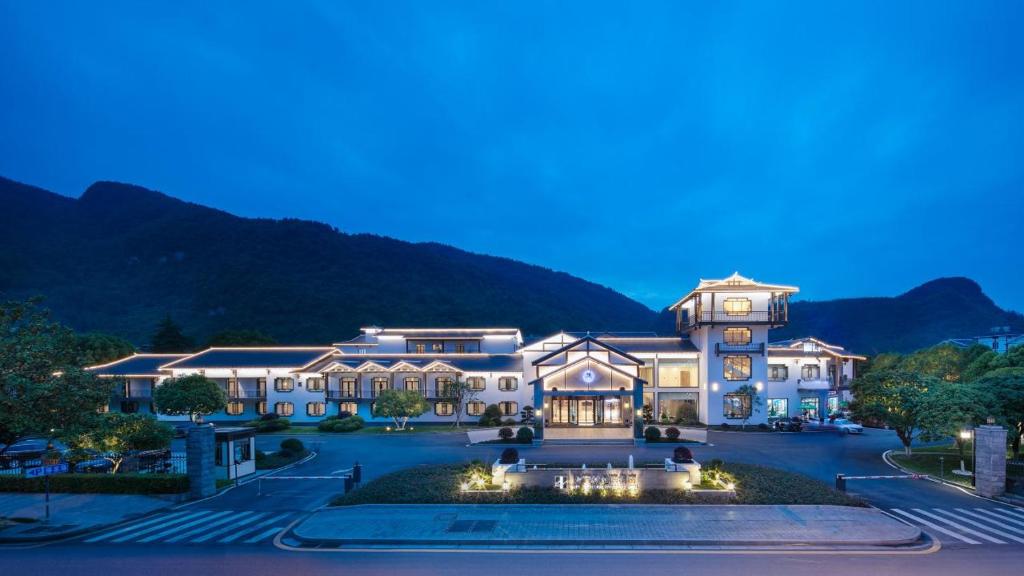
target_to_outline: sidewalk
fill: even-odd
[[[1,493],[0,498],[0,518],[31,519],[35,522],[0,523],[0,542],[29,542],[50,540],[74,535],[148,514],[175,504],[178,499],[136,495],[86,494],[50,494],[50,522],[45,521],[45,494],[25,493]]]
[[[480,548],[507,547],[538,548],[643,548],[787,546],[818,547],[894,547],[918,543],[922,531],[893,519],[875,509],[837,506],[728,506],[616,505],[365,505],[320,510],[295,527],[282,541],[296,546]]]

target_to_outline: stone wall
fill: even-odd
[[[199,425],[190,428],[187,435],[186,444],[187,472],[190,484],[190,498],[196,499],[209,497],[216,493],[215,446],[215,433],[212,425]]]
[[[984,425],[975,429],[975,448],[976,452],[975,473],[975,486],[978,495],[988,497],[1000,496],[1005,492],[1006,474],[1006,429],[1000,426]]]

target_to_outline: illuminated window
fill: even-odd
[[[486,386],[486,382],[485,378],[481,377],[470,377],[466,379],[468,387],[472,390],[479,391],[485,390]]]
[[[442,416],[450,416],[454,414],[454,405],[450,402],[445,401],[435,402],[434,409],[435,415]]]
[[[389,379],[386,377],[375,377],[371,379],[371,385],[374,398],[375,397],[385,390],[389,389]]]
[[[433,343],[432,346],[432,352],[439,353],[443,352],[443,343]]]
[[[324,390],[324,379],[321,377],[311,377],[306,379],[306,387],[307,391],[312,391],[319,392]]]
[[[723,414],[726,419],[744,419],[750,417],[751,405],[751,396],[744,394],[726,394],[723,398],[724,403],[723,408]]]
[[[291,378],[281,377],[279,378],[275,378],[275,382],[274,386],[276,392],[291,392],[294,388],[294,380]]]
[[[788,367],[784,365],[768,365],[768,381],[784,381],[788,379]]]
[[[502,416],[514,416],[518,414],[518,403],[513,401],[503,401],[498,403]]]
[[[501,391],[513,391],[517,390],[518,384],[518,379],[515,377],[500,377],[498,384],[498,389]]]
[[[639,378],[645,381],[644,387],[651,387],[655,386],[654,375],[654,370],[653,366],[641,366],[639,369]]]
[[[323,416],[326,410],[326,406],[324,402],[310,402],[306,404],[306,411],[308,416]]]
[[[256,405],[256,411],[257,415],[262,415],[267,414],[268,409],[267,408],[267,401],[263,400],[264,401],[259,401]]]
[[[734,316],[740,316],[750,314],[752,310],[752,303],[750,299],[746,298],[726,298],[723,302],[723,309],[727,315]]]
[[[658,364],[658,386],[661,388],[690,388],[697,387],[698,380],[697,375],[698,367],[697,360],[660,360]]]
[[[724,343],[728,345],[746,345],[751,343],[752,337],[752,331],[748,328],[735,327],[725,329],[723,334],[724,338]]]
[[[293,403],[289,402],[276,402],[275,405],[275,413],[280,416],[292,416],[294,411]]]
[[[453,383],[452,378],[446,377],[440,377],[435,379],[435,396],[439,397],[446,396],[449,388]]]
[[[226,406],[226,414],[229,415],[234,416],[242,414],[244,410],[244,404],[240,401],[229,401]]]
[[[478,416],[482,415],[486,407],[485,403],[481,401],[471,401],[466,404],[466,411],[467,415],[472,416]]]
[[[420,391],[420,378],[416,377],[406,377],[403,382],[404,382],[404,390],[409,391]]]
[[[343,377],[339,379],[339,391],[341,397],[349,398],[353,398],[357,396],[356,392],[357,380],[355,377]]]
[[[725,356],[723,360],[723,372],[726,380],[746,380],[751,378],[751,360],[750,356]]]
[[[237,378],[228,378],[225,390],[228,398],[237,398],[241,396],[240,390],[239,383]]]
[[[425,345],[423,344],[416,344],[415,347],[415,353],[420,354],[426,353],[425,352]]]
[[[455,346],[455,352],[458,353],[465,353],[465,344],[463,343],[457,343]]]
[[[346,415],[349,416],[356,414],[358,410],[356,402],[341,402],[339,405],[339,415],[342,416]]]
[[[769,418],[788,418],[788,399],[782,398],[776,398],[774,399],[768,399],[767,405]]]
[[[801,378],[804,380],[820,380],[820,366],[816,364],[809,364],[805,365],[801,368]]]

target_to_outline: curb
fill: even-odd
[[[882,453],[882,460],[889,466],[906,474],[919,474],[924,479],[929,481],[956,489],[967,495],[977,498],[1023,510],[1024,508],[1018,504],[1004,499],[990,498],[979,495],[972,489],[959,484],[939,479],[927,474],[920,474],[907,469],[901,466],[890,459],[890,455],[894,450],[890,449]]]

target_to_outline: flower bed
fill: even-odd
[[[478,462],[470,464],[450,464],[417,466],[381,476],[355,491],[331,501],[334,506],[365,504],[568,504],[631,503],[654,504],[807,504],[863,506],[863,502],[833,489],[826,484],[802,475],[762,466],[726,463],[720,465],[720,469],[735,485],[735,495],[723,502],[719,483],[703,484],[693,491],[671,490],[645,490],[636,496],[562,491],[553,488],[521,488],[506,492],[489,484],[490,467]],[[474,478],[481,480],[479,485],[473,484],[470,491],[463,488]],[[713,494],[702,490],[718,488]]]

